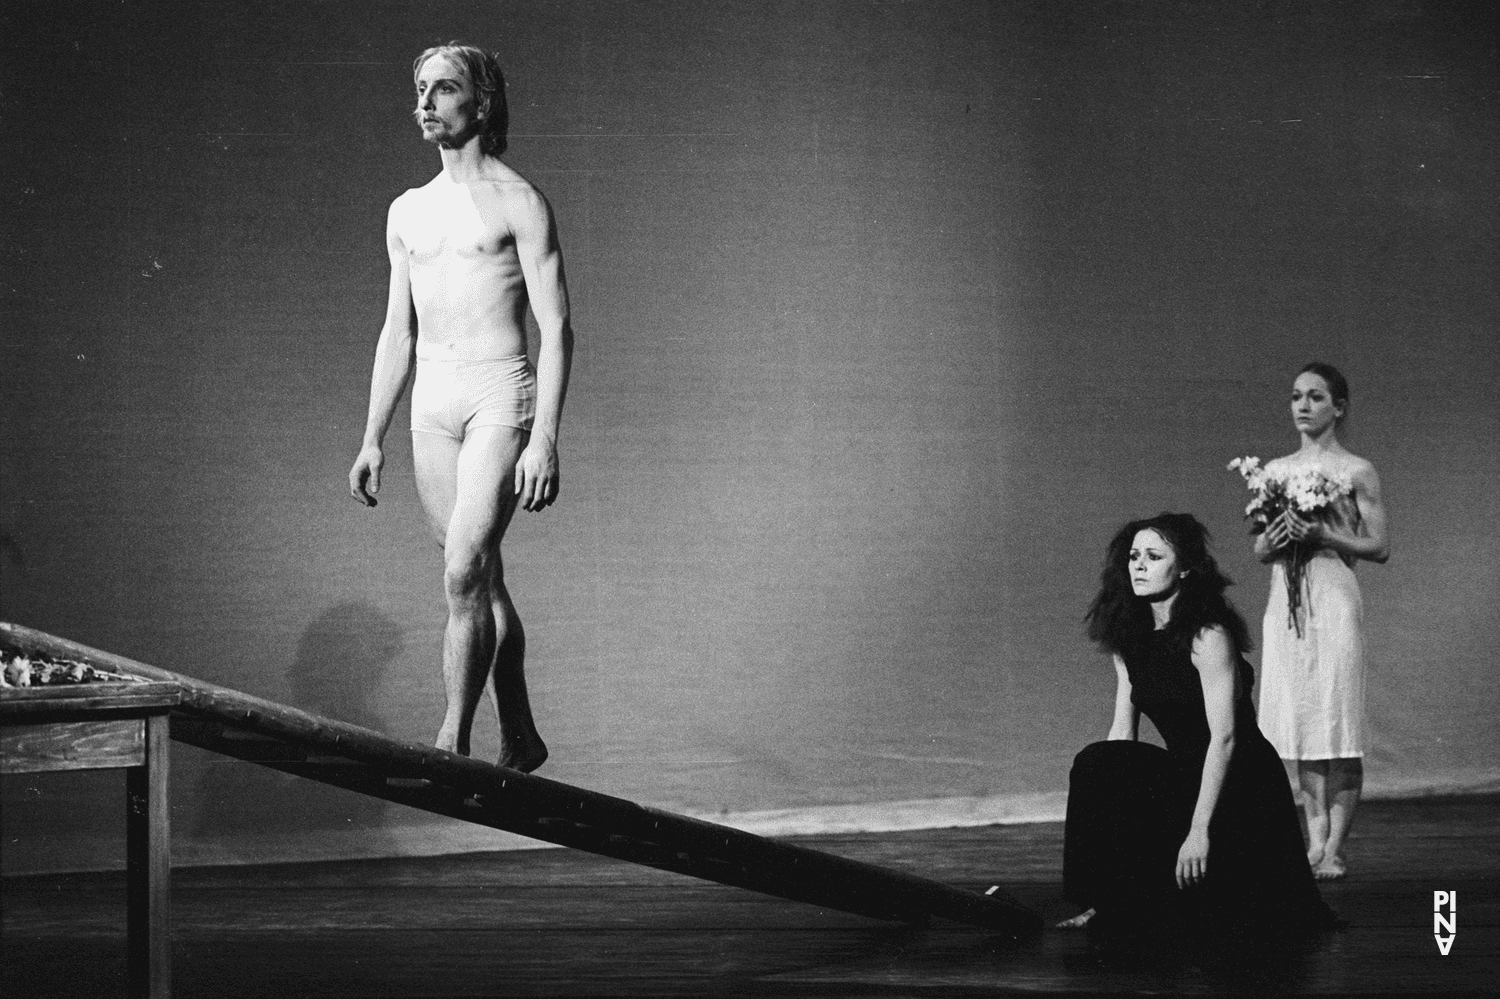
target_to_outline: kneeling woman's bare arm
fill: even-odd
[[[1117,654],[1112,657],[1117,676],[1117,686],[1112,724],[1107,739],[1113,741],[1134,741],[1138,739],[1139,711],[1131,700],[1132,688],[1126,667],[1121,657]]]
[[[1188,835],[1180,848],[1176,871],[1178,886],[1184,888],[1199,883],[1209,872],[1209,826],[1220,797],[1236,737],[1234,708],[1237,678],[1237,655],[1231,640],[1222,628],[1214,626],[1203,629],[1195,638],[1192,649],[1192,661],[1198,672],[1203,693],[1210,738],[1204,761],[1201,781]]]

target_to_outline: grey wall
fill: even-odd
[[[1229,457],[1294,449],[1285,402],[1294,371],[1315,356],[1343,366],[1355,389],[1348,445],[1377,463],[1392,507],[1393,560],[1361,569],[1369,617],[1374,790],[1495,787],[1500,775],[1493,652],[1497,599],[1497,66],[1493,41],[1472,29],[1479,7],[1395,2],[1338,5],[791,3],[124,4],[8,6],[3,27],[5,260],[0,389],[0,616],[223,684],[420,740],[433,736],[441,713],[439,564],[413,493],[403,407],[381,505],[371,513],[348,500],[343,479],[361,435],[373,342],[384,311],[384,208],[440,166],[409,121],[411,57],[455,35],[499,49],[509,78],[513,164],[549,194],[561,226],[580,344],[564,425],[562,502],[512,527],[506,565],[529,634],[534,705],[554,753],[547,775],[666,807],[713,812],[1061,791],[1073,751],[1107,728],[1113,671],[1080,635],[1104,542],[1123,519],[1167,508],[1192,510],[1211,525],[1247,616],[1260,618],[1268,574],[1250,557]],[[178,747],[173,813],[184,858],[400,852],[445,835],[421,816]],[[110,775],[4,780],[5,869],[36,869],[119,852]]]

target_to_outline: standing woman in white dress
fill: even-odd
[[[1336,433],[1349,408],[1348,383],[1334,366],[1315,361],[1304,367],[1294,382],[1290,408],[1302,443],[1296,452],[1269,462],[1265,471],[1277,477],[1310,471],[1349,481],[1352,493],[1337,500],[1322,519],[1306,519],[1290,511],[1274,521],[1255,541],[1256,556],[1273,566],[1270,596],[1264,619],[1259,722],[1263,732],[1294,774],[1308,827],[1308,861],[1319,880],[1339,879],[1346,873],[1342,850],[1361,794],[1366,736],[1362,596],[1352,567],[1360,559],[1384,564],[1389,554],[1386,517],[1378,477],[1372,463],[1345,450]],[[1287,594],[1286,564],[1296,545],[1314,549],[1307,560],[1300,604],[1293,618]]]

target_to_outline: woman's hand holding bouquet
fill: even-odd
[[[1253,496],[1245,511],[1245,518],[1251,522],[1250,534],[1264,534],[1273,551],[1285,551],[1289,615],[1298,636],[1303,634],[1298,611],[1302,603],[1302,588],[1308,561],[1321,545],[1325,530],[1325,521],[1335,501],[1352,494],[1352,484],[1347,477],[1329,476],[1316,469],[1274,473],[1262,466],[1259,458],[1249,456],[1232,460],[1227,467],[1240,473]]]

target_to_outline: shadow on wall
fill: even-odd
[[[8,533],[0,532],[0,560],[12,562],[18,571],[24,572],[26,568],[26,560],[18,542]]]
[[[198,815],[191,835],[207,852],[254,860],[263,850],[318,855],[328,850],[380,852],[389,839],[384,831],[385,802],[246,762],[215,756],[192,792]],[[367,603],[345,603],[326,610],[303,633],[287,676],[288,702],[297,708],[380,731],[384,720],[374,711],[372,695],[405,645],[401,629]],[[299,848],[286,841],[330,832],[339,834],[326,847],[311,839]]]
[[[5,530],[0,530],[0,580],[6,579],[7,572],[11,573],[10,578],[18,582],[24,579],[28,567],[25,555],[15,536]],[[0,586],[0,620],[11,621],[18,620],[19,615],[15,615],[15,605],[5,599],[5,587]]]

